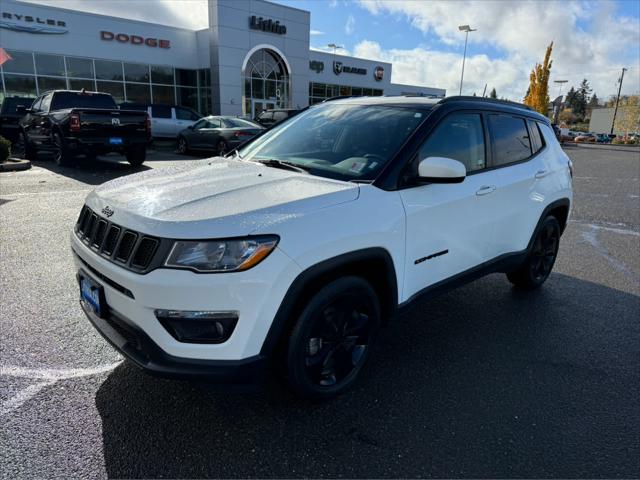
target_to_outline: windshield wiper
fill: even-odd
[[[264,160],[255,160],[258,162],[271,167],[278,168],[295,171],[303,173],[309,173],[310,169],[296,165],[291,162],[273,159],[268,159]]]

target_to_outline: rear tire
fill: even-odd
[[[381,322],[381,308],[376,293],[369,283],[360,277],[350,276],[337,279],[319,290],[308,302],[299,316],[291,332],[286,349],[285,365],[288,384],[294,392],[303,397],[318,400],[331,398],[345,391],[353,385],[367,360]]]
[[[144,162],[146,158],[146,147],[133,147],[125,152],[125,157],[126,155],[127,160],[132,166],[136,167],[141,166]]]
[[[59,166],[67,166],[71,164],[73,160],[73,157],[66,143],[60,133],[56,132],[52,135],[53,154],[55,163]]]
[[[185,155],[189,153],[189,148],[188,143],[185,137],[181,136],[178,139],[177,145],[177,149],[178,153]]]
[[[517,288],[525,290],[532,290],[540,287],[546,280],[552,271],[557,255],[561,231],[559,223],[554,216],[547,216],[541,225],[534,240],[532,248],[523,264],[518,269],[507,273],[508,280]]]

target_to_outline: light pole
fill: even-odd
[[[478,29],[473,29],[468,25],[462,25],[458,27],[460,31],[464,31],[466,33],[465,38],[465,44],[463,58],[462,71],[461,75],[459,95],[461,95],[462,91],[464,72],[466,58],[466,54],[468,37],[469,32],[475,31]]]
[[[335,58],[336,49],[341,49],[344,47],[342,46],[336,45],[335,43],[331,43],[327,45],[329,48],[333,48],[333,54]]]
[[[561,96],[561,92],[562,90],[563,84],[568,82],[568,80],[554,80],[554,83],[559,84],[559,95],[557,96]]]

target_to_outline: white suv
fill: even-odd
[[[71,238],[84,312],[100,333],[128,358],[154,374],[238,385],[257,383],[271,370],[278,370],[297,393],[310,397],[327,398],[351,386],[363,367],[380,326],[413,301],[493,272],[505,272],[516,288],[538,288],[551,273],[572,201],[571,163],[558,144],[548,119],[518,104],[465,97],[438,100],[404,97],[338,99],[314,106],[250,141],[238,150],[193,166],[148,171],[108,182],[89,194]]]

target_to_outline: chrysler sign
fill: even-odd
[[[39,34],[62,34],[67,33],[66,22],[60,20],[2,11],[0,21],[0,28],[21,32]]]

